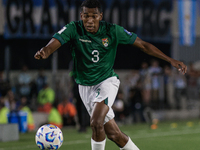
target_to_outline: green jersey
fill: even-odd
[[[113,69],[118,44],[133,44],[137,36],[135,33],[129,32],[122,27],[115,24],[108,23],[100,20],[100,25],[97,33],[93,34],[86,31],[83,25],[83,21],[73,21],[68,24],[62,28],[59,32],[55,33],[53,37],[59,40],[62,45],[70,41],[70,47],[73,59],[74,64],[73,69],[73,75],[75,79],[77,84],[86,85],[95,85],[112,76],[117,76]]]

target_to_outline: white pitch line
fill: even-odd
[[[146,138],[157,137],[162,137],[174,135],[179,135],[194,134],[199,134],[200,132],[200,130],[198,130],[188,131],[190,130],[182,132],[175,131],[171,132],[155,133],[149,133],[135,137],[133,136],[131,136],[131,138],[136,139]],[[23,150],[24,149],[38,147],[35,145],[26,145],[24,146],[16,147],[0,148],[0,150],[12,150],[19,149]],[[90,140],[74,140],[76,141],[72,141],[64,142],[63,145],[66,145],[81,144],[90,142]]]

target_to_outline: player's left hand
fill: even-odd
[[[171,65],[178,69],[178,71],[182,73],[183,74],[185,74],[187,71],[187,67],[183,62],[176,60],[172,59],[171,61]]]

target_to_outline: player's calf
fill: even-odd
[[[90,123],[91,128],[93,132],[92,135],[93,140],[98,141],[103,141],[105,138],[105,134],[103,122],[97,119],[92,119]]]

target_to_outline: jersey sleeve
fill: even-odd
[[[137,37],[137,34],[136,34],[132,32],[127,31],[127,30],[122,27],[118,25],[116,25],[116,33],[117,39],[119,44],[133,44],[135,41]]]
[[[62,45],[66,43],[72,39],[75,34],[74,32],[76,31],[75,26],[73,22],[70,22],[70,23],[66,25],[59,31],[53,35],[53,38],[55,38],[60,41],[61,45]]]

